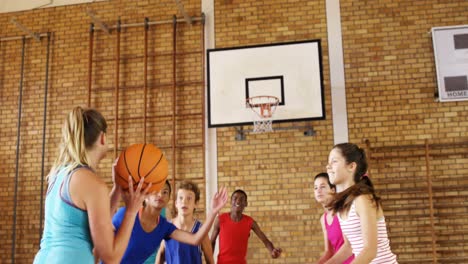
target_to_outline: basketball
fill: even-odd
[[[152,185],[148,192],[149,193],[160,191],[164,185],[168,175],[168,162],[161,150],[153,144],[135,144],[128,147],[124,150],[121,153],[115,168],[115,178],[116,184],[120,185],[124,190],[128,190],[128,175],[132,176],[134,190],[136,189],[141,178],[144,177],[144,183],[142,187],[142,191],[150,182]]]

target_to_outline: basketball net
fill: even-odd
[[[279,98],[272,96],[257,96],[251,97],[246,99],[247,108],[248,106],[252,110],[254,114],[253,129],[253,133],[259,133],[272,132],[273,130],[272,123],[273,119],[272,118],[276,109],[276,108],[279,103]]]

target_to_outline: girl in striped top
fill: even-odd
[[[327,170],[329,176],[332,183],[336,185],[337,194],[333,200],[329,205],[330,209],[337,213],[345,240],[344,246],[351,246],[356,259],[351,263],[392,264],[397,263],[395,254],[391,251],[384,217],[380,199],[376,194],[372,183],[367,174],[368,165],[364,150],[352,143],[343,143],[334,146],[329,155]]]

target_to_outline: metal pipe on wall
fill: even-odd
[[[121,24],[120,22],[120,25],[110,26],[107,28],[110,29],[124,28],[139,27],[144,26],[144,23],[135,23]],[[174,22],[174,20],[172,19],[170,20],[152,21],[148,23],[149,26],[156,25],[169,24],[173,24]],[[202,21],[203,17],[192,17],[192,22],[201,21]],[[186,20],[184,19],[176,19],[176,23],[186,23]],[[95,28],[95,30],[103,30],[100,28]]]
[[[120,47],[121,33],[120,22],[121,24],[120,18],[117,23],[117,31],[116,52],[116,75],[115,96],[115,107],[114,120],[115,124],[114,139],[114,158],[118,157],[117,156],[118,146],[118,123],[119,101],[119,93],[120,71]]]
[[[21,65],[20,72],[19,91],[18,106],[17,132],[16,153],[15,165],[16,169],[15,174],[14,199],[13,221],[12,232],[12,238],[11,259],[11,263],[14,264],[15,262],[16,240],[16,233],[17,215],[18,193],[19,166],[20,149],[21,131],[22,107],[23,84],[24,76],[24,68],[25,50],[26,40],[24,36],[22,40]]]
[[[148,26],[149,19],[145,17],[144,32],[144,100],[143,121],[143,138],[144,138],[143,142],[146,143],[147,141],[147,97],[148,83],[147,79],[148,65],[148,34],[149,24]]]
[[[430,223],[431,229],[431,235],[432,241],[431,241],[433,264],[437,263],[436,239],[435,233],[434,212],[433,197],[432,184],[432,180],[430,171],[429,150],[429,144],[427,139],[425,139],[425,152],[426,170],[427,184],[429,200]]]
[[[20,36],[6,37],[0,38],[0,42],[7,41],[22,40],[20,39],[26,38],[24,39],[29,39],[33,38],[32,36],[28,35],[24,36]],[[41,38],[42,37],[47,37],[47,34],[49,33],[36,33],[36,37],[37,36]]]
[[[177,94],[176,91],[177,87],[176,80],[176,53],[177,49],[176,46],[177,24],[177,18],[174,14],[173,19],[173,40],[172,67],[172,78],[173,76],[172,85],[173,90],[172,97],[172,153],[172,180],[173,190],[175,189],[176,177],[176,160],[177,156],[176,149],[176,117],[177,119],[176,113],[177,109],[176,104],[177,100],[176,99]],[[176,197],[174,192],[173,198]]]
[[[89,41],[89,48],[88,67],[88,93],[87,106],[90,107],[91,107],[91,98],[92,80],[92,71],[93,61],[92,63],[93,57],[93,53],[94,33],[94,24],[92,23],[90,24]]]
[[[202,103],[202,147],[203,153],[202,157],[203,167],[202,174],[205,178],[206,172],[206,150],[205,152],[206,146],[206,139],[205,135],[206,131],[205,125],[206,125],[205,115],[206,117],[205,100],[206,93],[205,86],[205,74],[204,72],[205,66],[205,16],[206,15],[202,14],[201,27],[201,59],[202,65],[201,69],[202,89],[202,99],[201,97]],[[206,213],[208,210],[208,208],[206,208]]]
[[[39,238],[39,243],[42,237],[43,221],[43,214],[44,210],[43,206],[44,200],[44,181],[45,175],[44,171],[45,163],[45,155],[46,133],[47,113],[48,91],[49,69],[50,53],[51,33],[48,33],[47,39],[46,58],[45,72],[44,95],[44,100],[43,121],[42,148],[41,171],[41,187],[40,198],[41,196],[40,203],[40,215]]]

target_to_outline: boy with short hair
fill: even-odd
[[[281,248],[275,248],[273,244],[262,231],[256,221],[249,216],[242,213],[247,205],[247,194],[242,190],[238,189],[231,194],[231,212],[219,215],[214,224],[211,240],[213,248],[214,250],[216,240],[219,234],[220,239],[219,244],[218,264],[246,264],[248,240],[252,229],[258,237],[269,251],[272,258],[278,258],[282,252]]]
[[[207,264],[214,264],[213,252],[208,235],[205,235],[200,245],[197,246],[186,244],[170,238],[166,238],[161,244],[155,263],[180,264],[188,263],[195,264],[202,264],[202,252],[204,256]],[[194,217],[194,213],[200,199],[200,191],[197,185],[190,181],[184,181],[179,184],[176,196],[175,204],[176,212],[176,217],[170,221],[179,229],[192,233],[196,233],[203,224]]]

